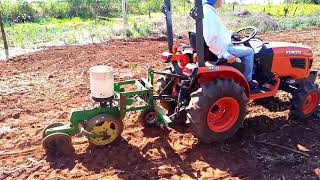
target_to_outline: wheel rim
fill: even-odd
[[[106,119],[108,120],[105,120],[101,123],[95,125],[90,131],[90,132],[101,136],[102,137],[90,138],[90,140],[91,142],[96,145],[105,145],[110,143],[114,141],[118,137],[119,133],[119,127],[114,121],[110,120]]]
[[[308,114],[314,111],[314,110],[318,104],[318,100],[319,98],[317,93],[315,92],[310,93],[308,96],[307,96],[303,102],[302,110],[304,114]]]
[[[210,129],[211,130],[215,132],[224,132],[232,128],[236,122],[238,118],[240,113],[240,109],[239,104],[236,99],[235,99],[231,97],[224,97],[215,102],[211,107],[208,112],[207,119],[207,123]]]

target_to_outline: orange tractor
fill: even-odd
[[[258,31],[253,27],[248,27],[240,30],[232,37],[234,45],[242,45],[250,47],[255,51],[254,70],[253,79],[258,82],[259,86],[257,92],[251,92],[248,84],[242,73],[245,68],[243,64],[239,63],[228,64],[225,59],[218,59],[215,55],[210,52],[203,39],[202,28],[202,18],[203,16],[201,0],[197,0],[195,9],[190,13],[196,20],[196,33],[189,32],[190,45],[173,46],[173,42],[170,0],[166,0],[165,6],[163,6],[162,11],[166,16],[168,41],[169,51],[162,54],[162,60],[166,63],[171,63],[171,65],[158,74],[162,74],[157,82],[158,87],[157,92],[162,105],[169,111],[169,119],[175,119],[181,117],[186,117],[186,121],[190,123],[190,128],[192,132],[200,141],[208,143],[215,141],[222,141],[232,136],[241,128],[247,112],[247,104],[249,100],[255,100],[275,96],[278,90],[282,90],[292,95],[291,117],[303,119],[311,116],[316,111],[318,107],[320,91],[315,81],[318,71],[311,70],[314,57],[312,50],[308,47],[298,44],[279,42],[267,42],[255,37]],[[146,122],[154,123],[149,121],[145,115]]]
[[[117,82],[113,81],[112,68],[105,66],[98,66],[90,68],[90,78],[91,98],[95,105],[91,107],[72,109],[70,116],[70,123],[66,124],[58,123],[53,123],[44,129],[42,144],[47,153],[58,155],[74,151],[71,142],[71,136],[79,133],[87,137],[92,145],[105,145],[114,142],[121,134],[123,130],[123,120],[128,111],[143,111],[142,118],[147,126],[158,124],[168,125],[179,118],[189,122],[192,133],[202,142],[222,141],[232,136],[241,128],[247,112],[247,104],[249,100],[255,100],[275,96],[279,89],[292,94],[292,101],[291,114],[296,118],[307,118],[317,111],[320,91],[315,81],[318,72],[311,69],[314,58],[311,49],[302,45],[286,43],[267,43],[255,37],[257,32],[256,28],[250,27],[239,30],[237,35],[233,36],[233,43],[251,47],[255,52],[255,64],[253,78],[260,84],[257,92],[251,92],[248,84],[242,73],[245,67],[240,63],[227,64],[225,59],[219,59],[209,51],[203,40],[202,27],[202,0],[196,0],[195,16],[197,33],[189,33],[190,45],[184,45],[177,48],[173,46],[173,39],[170,0],[165,0],[165,5],[162,9],[166,16],[169,51],[162,54],[162,59],[171,65],[162,72],[156,72],[149,68],[147,78]],[[158,88],[154,93],[154,74],[161,74],[157,82]],[[169,111],[169,115],[165,114],[158,105],[158,101]],[[132,91],[125,88],[126,85],[136,86],[136,90]],[[243,32],[249,32],[248,36],[242,37]]]

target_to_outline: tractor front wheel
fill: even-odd
[[[217,79],[217,80],[206,83],[201,86],[196,92],[192,93],[190,102],[187,108],[187,117],[190,122],[190,129],[194,135],[198,138],[200,142],[209,143],[220,141],[223,141],[233,136],[242,126],[247,110],[247,104],[248,100],[243,87],[231,80],[223,79]]]
[[[292,103],[291,110],[290,114],[293,119],[304,119],[309,117],[313,115],[316,111],[318,107],[320,96],[319,98],[320,92],[318,85],[313,83],[308,82],[300,85],[297,90],[293,92],[292,97]]]

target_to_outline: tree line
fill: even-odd
[[[14,2],[4,1],[0,0],[0,11],[5,21],[10,22],[36,22],[44,18],[56,18],[60,19],[77,17],[84,18],[96,18],[97,16],[108,17],[122,17],[122,4],[121,0],[54,0],[40,1],[28,2],[24,0],[19,0]],[[164,1],[158,0],[127,0],[127,12],[134,15],[141,14],[146,14],[154,12],[158,12],[160,8]],[[175,0],[176,3],[183,2],[183,0]]]

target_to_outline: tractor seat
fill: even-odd
[[[211,61],[216,62],[218,59],[218,57],[209,50],[209,48],[205,42],[204,40],[204,42],[205,60],[207,61]],[[190,44],[195,53],[197,52],[196,43],[196,33],[194,32],[189,32],[189,38]]]
[[[205,42],[204,40],[204,48],[205,54],[204,54],[206,62],[205,63],[206,66],[214,66],[218,59],[218,57],[209,50],[209,48]],[[242,73],[244,73],[245,65],[241,63],[236,62],[232,64],[226,63],[221,63],[217,65],[229,66],[233,67],[238,70]],[[190,44],[194,51],[195,54],[196,52],[196,33],[194,32],[189,32],[189,36]]]

